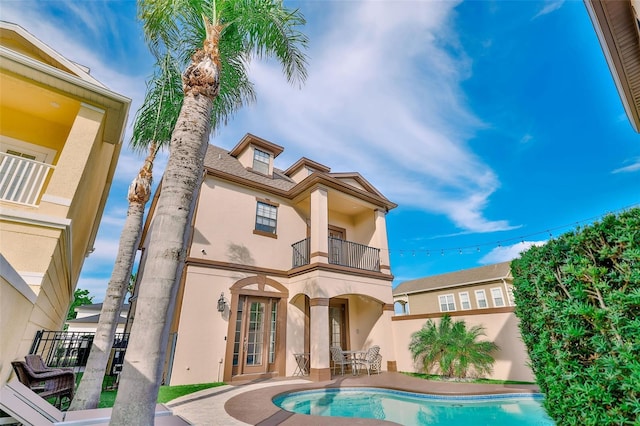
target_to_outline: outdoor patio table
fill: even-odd
[[[306,376],[309,374],[308,367],[309,363],[310,353],[294,353],[295,360],[297,365],[295,370],[293,374],[295,376]]]
[[[348,359],[351,360],[352,370],[352,375],[360,374],[359,373],[359,369],[357,374],[356,372],[356,368],[358,363],[358,360],[365,356],[367,352],[368,351],[358,350],[345,350],[347,351],[342,351],[343,355]]]

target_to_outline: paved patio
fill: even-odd
[[[526,393],[539,392],[537,385],[504,385],[440,382],[418,379],[399,373],[384,372],[378,375],[366,376],[352,376],[348,374],[333,377],[331,381],[315,382],[300,378],[281,378],[235,384],[205,390],[176,399],[167,404],[175,414],[179,415],[196,425],[258,425],[262,426],[279,425],[295,426],[320,425],[342,426],[365,425],[391,425],[396,423],[378,420],[351,418],[310,416],[291,413],[280,409],[271,402],[273,397],[281,393],[291,391],[324,388],[349,387],[381,387],[416,392],[446,395],[461,394],[471,395],[479,394]]]

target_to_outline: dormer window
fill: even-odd
[[[253,169],[254,171],[265,175],[269,175],[270,164],[271,156],[270,154],[264,151],[254,148]]]

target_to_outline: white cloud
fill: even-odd
[[[521,253],[533,246],[539,246],[544,245],[547,241],[524,241],[508,246],[502,246],[494,249],[480,259],[478,263],[485,264],[490,264],[503,262],[512,260],[519,257]]]
[[[564,0],[552,0],[545,2],[545,6],[532,18],[532,20],[544,15],[551,13],[561,8],[564,2]]]
[[[251,77],[256,84],[259,103],[243,114],[245,121],[244,129],[285,146],[289,155],[307,156],[332,167],[333,171],[359,171],[393,201],[403,205],[446,215],[462,230],[485,232],[512,228],[507,221],[486,219],[483,211],[490,196],[501,186],[498,177],[466,144],[485,125],[465,104],[461,83],[471,75],[471,65],[451,30],[456,3],[446,2],[398,2],[392,7],[382,2],[340,2],[341,14],[332,15],[332,26],[324,26],[322,34],[310,34],[312,49],[310,53],[309,78],[302,90],[288,87],[277,64],[253,63]],[[338,7],[331,2],[328,7]]]
[[[612,171],[613,174],[622,173],[627,173],[636,172],[640,171],[640,157],[639,157],[632,159],[632,164],[616,169]]]

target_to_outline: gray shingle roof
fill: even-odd
[[[492,281],[502,279],[511,278],[510,261],[448,273],[426,277],[404,282],[398,285],[393,291],[393,296],[424,291],[430,291],[436,289],[461,286],[461,285]]]
[[[273,177],[266,176],[246,169],[235,157],[231,156],[227,150],[213,145],[209,145],[204,161],[205,168],[206,167],[228,173],[251,181],[270,186],[276,189],[287,191],[296,185],[296,182],[286,176],[282,170],[274,168]]]

